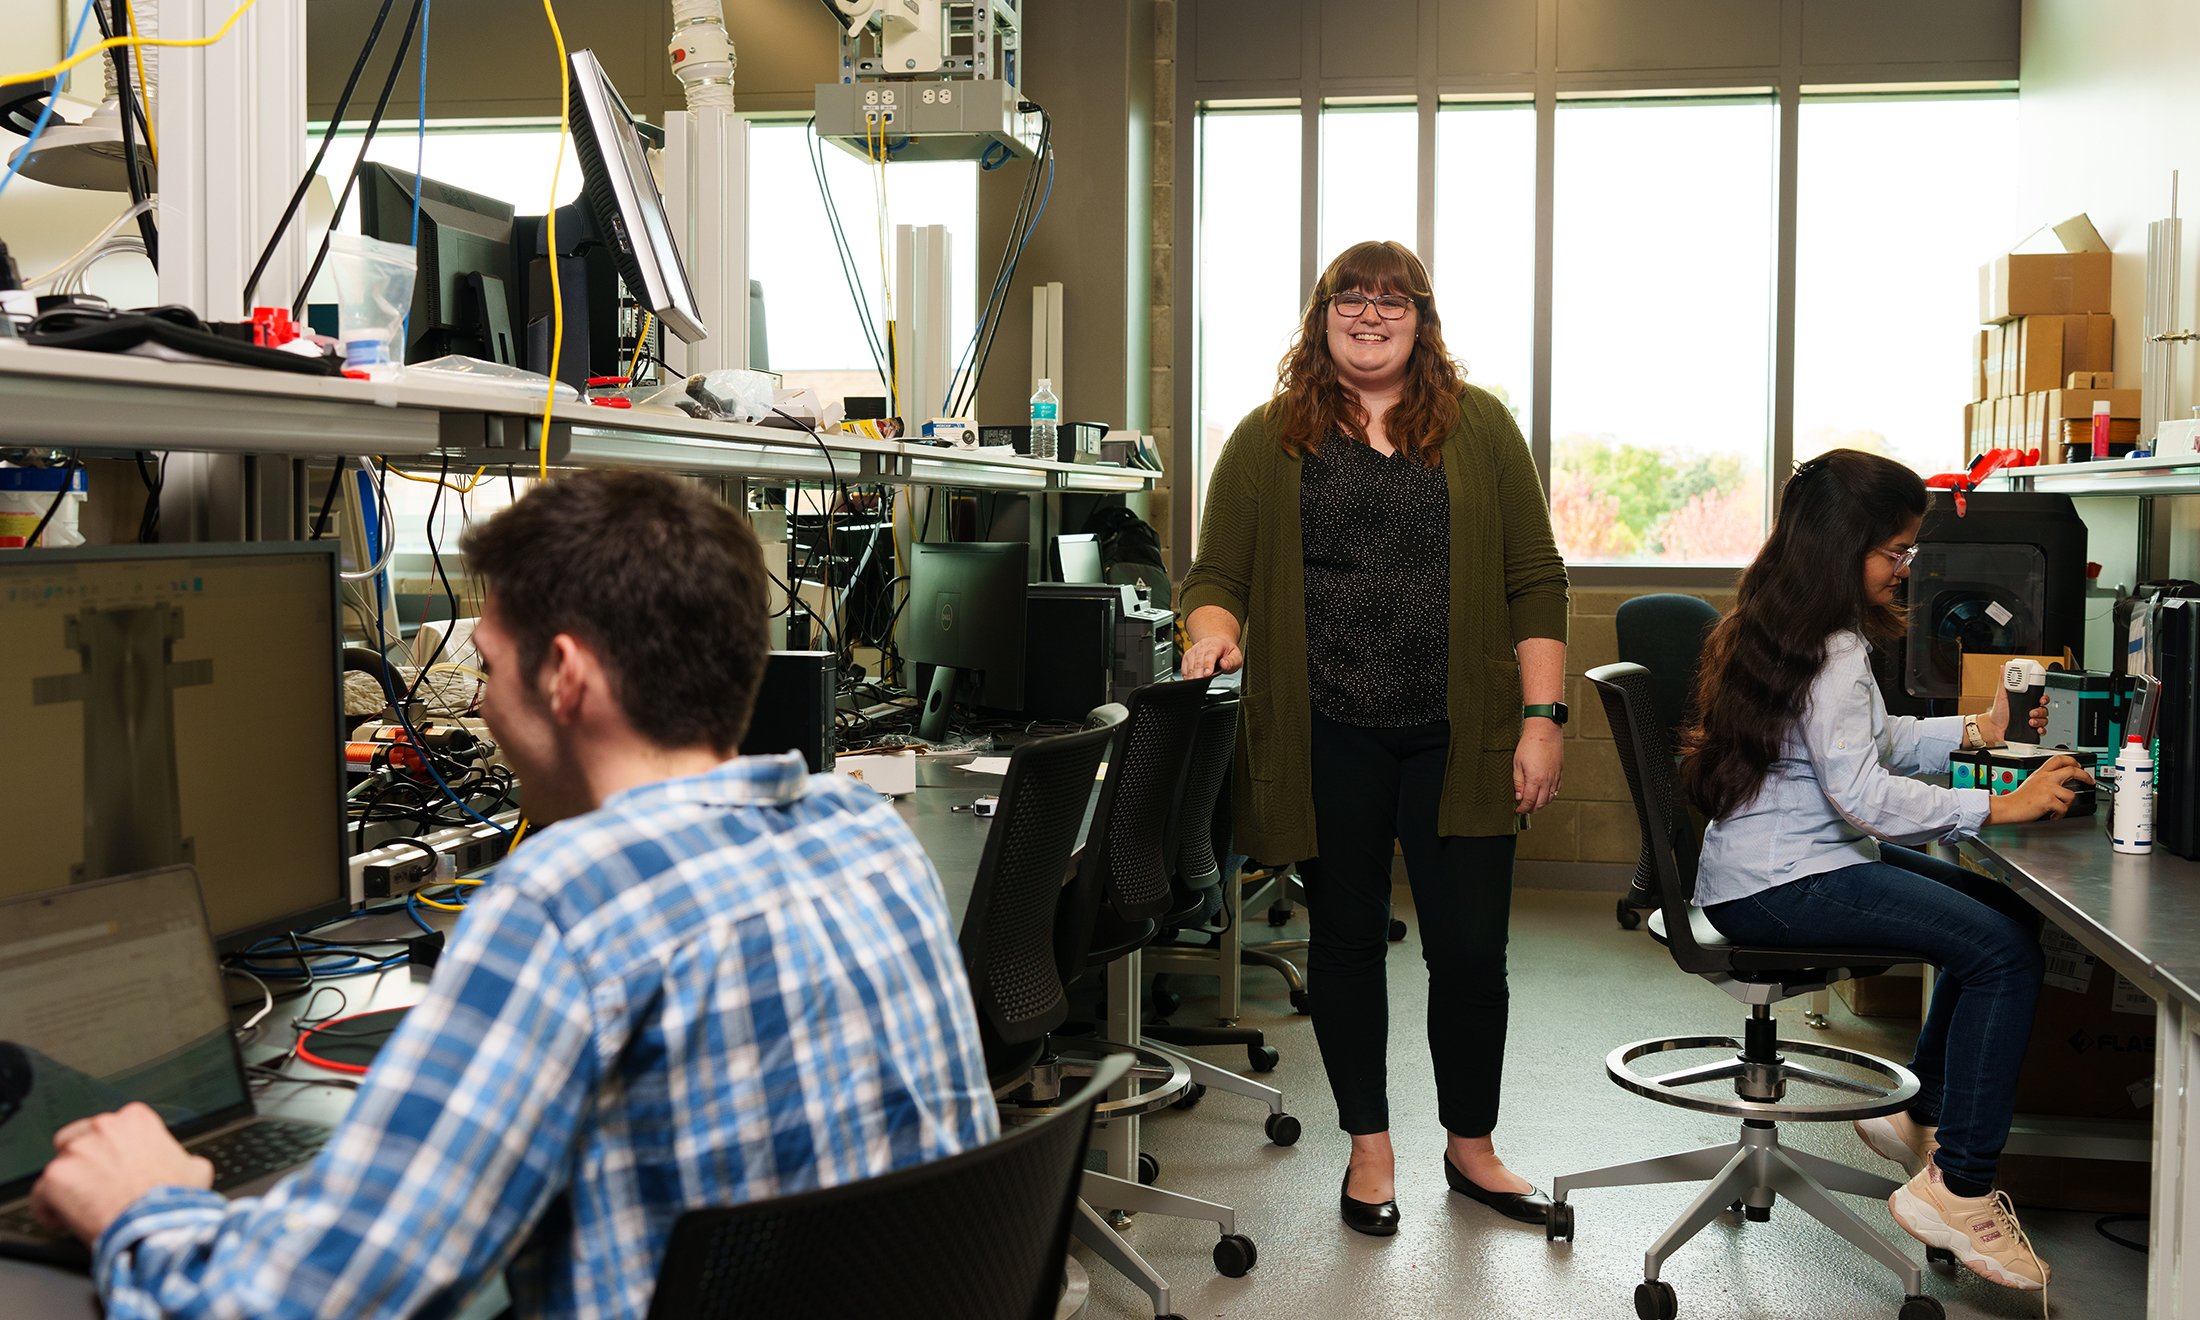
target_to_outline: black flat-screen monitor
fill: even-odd
[[[583,172],[585,199],[631,296],[685,342],[696,343],[708,337],[652,171],[629,110],[591,50],[572,52],[570,114],[574,146]]]
[[[963,542],[912,544],[909,565],[910,595],[902,619],[898,646],[905,660],[934,667],[917,731],[919,737],[935,741],[946,735],[951,709],[960,691],[968,703],[1009,710],[1021,709],[1024,699],[1024,669],[1029,549],[1024,542]]]
[[[18,551],[0,555],[0,723],[9,751],[0,760],[0,801],[8,805],[6,861],[0,865],[0,898],[178,865],[196,865],[216,940],[228,950],[280,932],[310,928],[348,910],[349,876],[343,849],[344,768],[341,753],[337,541]]]
[[[453,354],[524,366],[515,328],[525,326],[525,284],[514,246],[514,207],[508,203],[424,176],[418,180],[419,238],[413,236],[415,174],[371,161],[360,168],[361,227],[365,236],[415,247],[417,266],[404,360],[413,363]]]

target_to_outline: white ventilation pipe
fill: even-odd
[[[669,49],[674,74],[683,87],[690,111],[713,109],[731,113],[734,108],[735,49],[725,24],[721,0],[672,0],[673,24]]]

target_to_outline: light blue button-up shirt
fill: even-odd
[[[1813,681],[1805,706],[1754,800],[1708,827],[1704,838],[1694,900],[1700,907],[1726,902],[1813,875],[1880,859],[1879,840],[1905,845],[1974,835],[1986,820],[1991,795],[1985,790],[1940,788],[1904,776],[1945,771],[1963,736],[1961,716],[1926,719],[1889,715],[1869,665],[1869,646],[1857,632],[1842,632],[1827,639],[1824,663]]]
[[[868,788],[806,770],[794,754],[735,759],[705,774],[641,786],[532,836],[468,906],[427,992],[379,1054],[346,1117],[316,1161],[260,1197],[227,1201],[212,1192],[157,1189],[128,1208],[97,1243],[95,1274],[111,1320],[387,1320],[449,1316],[490,1272],[505,1266],[518,1314],[566,1320],[628,1320],[645,1315],[673,1222],[681,1212],[842,1184],[953,1154],[991,1140],[999,1130],[969,988],[937,875],[896,812]]]

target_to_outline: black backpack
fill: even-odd
[[[1106,581],[1118,583],[1143,583],[1148,587],[1151,604],[1168,609],[1172,595],[1159,537],[1152,527],[1127,507],[1114,506],[1097,509],[1085,523],[1084,532],[1095,536]]]

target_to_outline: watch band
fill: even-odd
[[[1568,710],[1564,702],[1524,705],[1522,709],[1522,718],[1541,717],[1550,719],[1561,727],[1566,724],[1568,717]]]

